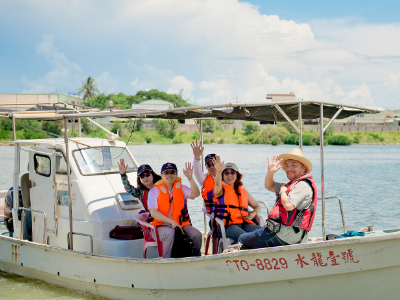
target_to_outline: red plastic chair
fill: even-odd
[[[222,252],[229,247],[233,240],[226,237],[224,224],[222,220],[218,218],[214,218],[214,213],[211,214],[206,211],[206,208],[202,208],[202,210],[207,216],[211,221],[212,229],[208,232],[207,236],[205,248],[205,255],[208,255],[208,249],[210,240],[212,237],[213,245],[212,254],[214,255]],[[263,227],[264,225],[264,218],[259,214],[256,218],[260,226]],[[262,204],[266,207],[268,215],[270,211],[268,206],[266,202],[262,201],[256,201],[260,204]],[[221,233],[222,237],[219,239],[217,232],[217,226],[216,222],[221,228]]]
[[[157,228],[157,226],[155,226],[147,222],[148,216],[149,218],[149,213],[143,213],[135,216],[135,220],[141,225],[144,237],[143,258],[146,258],[147,247],[156,246],[158,250],[158,255],[159,257],[163,257],[163,244],[159,239]],[[149,228],[152,228],[155,232],[156,240],[154,240],[150,233]]]
[[[207,216],[211,221],[211,228],[207,235],[206,243],[205,248],[205,255],[208,255],[208,251],[210,240],[212,237],[213,246],[212,253],[213,255],[218,254],[218,249],[219,239],[217,233],[217,229],[216,229],[213,215],[207,212],[206,210],[207,209],[203,207],[202,210]]]

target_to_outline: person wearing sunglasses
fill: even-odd
[[[232,239],[234,244],[237,243],[239,237],[246,232],[251,232],[261,228],[252,221],[261,210],[260,206],[254,199],[249,192],[245,189],[241,180],[243,176],[240,172],[236,164],[228,162],[228,163],[221,162],[220,157],[216,156],[213,160],[216,171],[215,184],[214,188],[215,196],[219,203],[215,207],[216,216],[224,221],[226,237]],[[221,238],[221,230],[219,225],[218,228],[218,234]],[[252,212],[249,213],[248,208],[249,206],[253,208]]]
[[[300,149],[295,148],[289,153],[285,153],[273,157],[272,161],[268,160],[268,171],[265,180],[265,188],[270,191],[275,193],[276,197],[276,202],[269,214],[265,227],[257,230],[253,232],[244,234],[239,238],[239,242],[243,244],[242,249],[250,249],[279,246],[293,244],[304,243],[308,241],[308,233],[311,229],[315,215],[318,197],[316,184],[311,174],[312,168],[312,164],[310,160],[305,157]],[[275,182],[272,176],[282,168],[290,182],[284,183]]]
[[[131,194],[140,200],[146,212],[149,212],[147,203],[149,191],[153,188],[155,183],[160,180],[161,180],[161,176],[155,173],[151,167],[151,166],[146,164],[142,165],[138,168],[137,175],[137,188],[136,188],[130,184],[126,171],[128,168],[128,164],[125,164],[124,159],[120,159],[119,163],[117,162],[121,176],[121,179],[124,186],[125,191]]]
[[[191,145],[194,157],[193,166],[196,179],[200,185],[201,189],[202,196],[204,200],[206,209],[208,213],[212,213],[214,210],[214,206],[219,203],[215,202],[214,188],[216,172],[212,159],[217,156],[214,154],[208,154],[205,158],[205,163],[207,171],[207,175],[202,171],[201,162],[201,156],[203,152],[204,148],[201,143],[198,143],[196,139],[196,142],[192,142]]]
[[[158,230],[159,240],[163,242],[163,258],[170,258],[175,235],[175,228],[178,227],[192,239],[200,256],[200,251],[202,243],[202,236],[199,230],[192,226],[191,220],[188,212],[187,203],[187,199],[194,199],[200,195],[200,191],[193,178],[193,168],[191,163],[186,163],[182,173],[189,179],[190,187],[182,184],[181,180],[178,176],[178,171],[176,165],[172,163],[167,163],[162,166],[161,173],[162,180],[156,183],[154,188],[149,193],[148,207],[150,211],[151,217],[148,221],[152,224],[158,226]],[[155,232],[151,228],[150,233],[155,239]]]

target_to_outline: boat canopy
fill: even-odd
[[[336,103],[321,102],[315,101],[295,101],[291,102],[247,103],[232,103],[219,105],[201,106],[184,107],[165,110],[145,110],[141,109],[117,110],[112,110],[92,112],[78,112],[66,109],[54,109],[46,111],[39,109],[32,111],[28,111],[0,112],[0,117],[22,119],[50,120],[61,119],[64,117],[79,117],[102,118],[107,117],[130,118],[150,118],[173,119],[202,119],[209,118],[254,121],[267,121],[271,122],[286,121],[288,118],[292,120],[298,119],[299,104],[301,104],[302,115],[302,119],[316,119],[320,118],[320,111],[321,103],[323,106],[323,114],[324,118],[332,118],[341,109],[340,113],[336,118],[343,119],[357,114],[376,113],[382,111],[379,109],[345,105]]]

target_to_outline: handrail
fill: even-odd
[[[76,234],[74,235],[86,236],[90,237],[90,243],[91,249],[91,253],[93,253],[93,239],[92,235],[88,234],[80,233],[76,232],[72,232],[72,235]],[[68,249],[70,249],[70,239],[71,241],[70,236],[71,232],[68,232],[67,236],[68,242]]]
[[[44,242],[42,243],[47,245],[47,218],[46,213],[42,211],[36,210],[29,208],[21,208],[22,212],[27,211],[31,211],[39,213],[42,213],[44,216],[44,227],[43,232],[44,230],[43,236]],[[24,239],[23,238],[23,227],[24,213],[21,213],[21,227],[20,240]]]
[[[344,214],[343,209],[342,202],[339,196],[331,196],[329,197],[325,197],[325,199],[332,199],[337,198],[339,203],[342,219],[343,226],[344,232],[345,234],[346,232],[346,227],[344,218]],[[322,200],[322,198],[318,198],[318,200]],[[325,228],[325,225],[324,226]]]
[[[255,201],[260,204],[264,204],[265,208],[266,206],[267,212],[267,214],[269,217],[270,211],[269,207],[265,201]]]

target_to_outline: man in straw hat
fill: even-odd
[[[277,157],[273,157],[272,161],[268,160],[268,172],[265,178],[265,188],[270,191],[276,194],[277,200],[269,215],[264,227],[253,232],[240,235],[239,242],[243,244],[242,249],[249,249],[270,247],[307,242],[308,238],[308,233],[311,229],[315,214],[317,202],[317,188],[310,172],[312,171],[312,164],[310,160],[305,157],[300,149],[295,148],[289,153],[282,154]],[[287,183],[279,183],[274,181],[273,176],[281,168],[285,171],[289,182]]]

